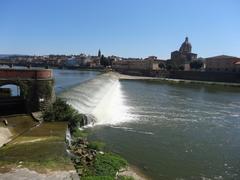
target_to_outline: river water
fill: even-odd
[[[60,96],[64,98],[80,112],[92,115],[96,118],[96,125],[90,128],[92,139],[97,139],[106,142],[107,148],[121,155],[151,178],[156,180],[179,179],[240,179],[240,88],[219,86],[161,83],[157,82],[143,81],[134,81],[124,80],[120,81],[113,75],[99,75],[95,72],[82,72],[63,70],[55,70],[56,84],[56,89]]]

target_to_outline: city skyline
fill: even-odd
[[[97,54],[97,50],[101,49],[104,55],[108,56],[113,55],[125,57],[140,57],[142,58],[153,55],[157,56],[161,59],[169,59],[171,52],[178,49],[187,35],[192,44],[194,52],[198,53],[200,57],[207,57],[224,54],[239,57],[240,37],[240,26],[238,18],[240,14],[238,10],[240,3],[236,0],[227,1],[225,0],[214,0],[210,2],[206,0],[199,2],[193,2],[189,0],[179,1],[157,1],[153,0],[149,1],[142,0],[138,1],[134,0],[130,2],[124,0],[120,2],[107,0],[99,2],[95,0],[81,2],[73,0],[69,1],[35,1],[25,0],[20,2],[15,0],[10,2],[0,2],[2,9],[0,13],[0,18],[2,27],[0,30],[0,54],[26,54],[33,55],[62,54],[79,54],[83,52],[87,54]]]

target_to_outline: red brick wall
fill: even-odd
[[[0,78],[6,79],[11,78],[29,79],[47,79],[52,78],[52,70],[47,69],[37,70],[31,69],[33,70],[28,70],[12,69],[0,69]]]

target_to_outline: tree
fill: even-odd
[[[100,59],[100,64],[105,67],[107,66],[111,66],[112,65],[112,61],[115,60],[110,58],[111,57],[104,57],[104,55],[102,55]]]
[[[162,69],[166,69],[166,67],[164,63],[159,63],[159,68]]]
[[[166,70],[171,71],[171,70],[176,71],[174,70],[179,70],[178,66],[175,64],[177,63],[175,63],[171,60],[167,60],[166,63]]]
[[[106,66],[106,59],[103,54],[102,56],[101,54],[100,63],[102,66]]]
[[[179,65],[179,70],[183,71],[184,70],[184,66],[182,64],[180,67]]]
[[[203,62],[200,60],[194,60],[196,61],[192,61],[190,64],[190,68],[193,69],[201,69],[203,66]]]

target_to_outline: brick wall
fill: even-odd
[[[52,70],[46,69],[37,69],[39,70],[34,69],[30,70],[14,69],[0,69],[0,78],[6,79],[10,78],[31,79],[47,79],[52,78]]]

